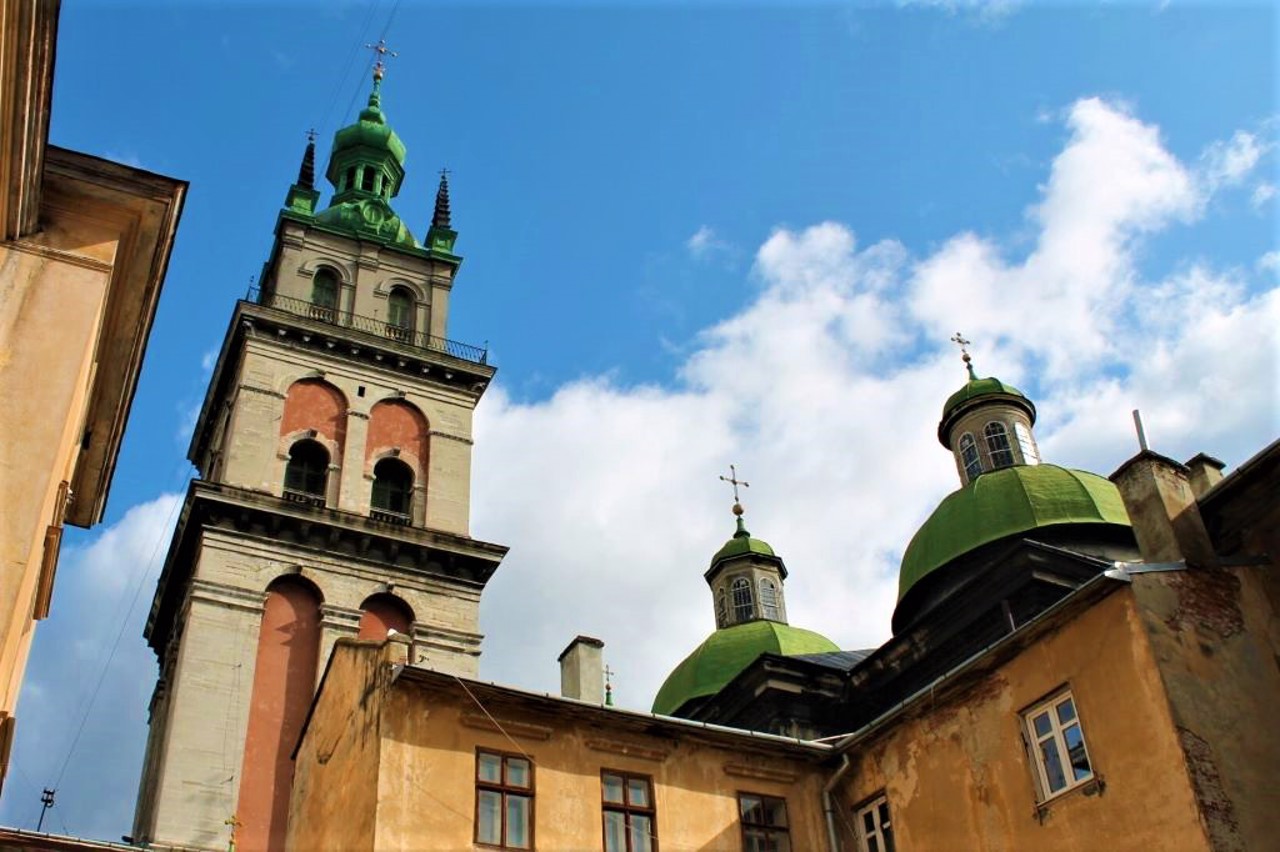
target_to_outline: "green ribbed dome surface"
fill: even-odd
[[[654,714],[670,715],[691,699],[712,695],[722,688],[761,654],[770,653],[789,656],[831,652],[840,650],[833,642],[817,633],[774,621],[757,620],[717,630],[675,668],[659,690],[652,706]]]
[[[951,412],[965,402],[978,397],[994,394],[1004,394],[1027,398],[1020,390],[994,377],[988,377],[977,379],[972,379],[948,398],[944,404],[942,417],[944,421]]]
[[[742,534],[736,535],[727,541],[725,545],[712,557],[711,564],[713,565],[725,559],[750,554],[777,557],[771,546],[765,541],[751,537],[744,530]]]
[[[1021,465],[985,473],[946,497],[909,542],[901,564],[898,601],[902,600],[909,590],[926,575],[971,550],[1006,537],[1049,526],[1068,524],[1109,524],[1127,527],[1131,524],[1117,488],[1109,480],[1088,472],[1044,464],[1032,466]]]

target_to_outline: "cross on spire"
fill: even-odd
[[[387,46],[385,39],[380,38],[377,44],[366,44],[365,48],[374,51],[377,57],[373,67],[374,79],[379,81],[383,78],[385,71],[385,58],[394,58],[398,57],[398,52],[390,50]]]
[[[971,345],[971,341],[963,337],[963,335],[958,331],[950,339],[951,342],[955,343],[960,347],[962,354],[962,359],[968,371],[971,380],[977,380],[977,376],[972,364],[972,359],[970,354],[967,349],[967,345]]]
[[[611,667],[606,664],[604,668],[605,684],[605,703],[608,707],[613,705],[612,692],[612,676],[617,673],[611,669]]]
[[[739,508],[740,500],[738,486],[749,487],[749,482],[737,479],[736,466],[732,464],[730,465],[731,473],[730,477],[719,476],[720,480],[730,483],[733,489],[734,495],[735,509]],[[741,514],[738,510],[734,514]]]

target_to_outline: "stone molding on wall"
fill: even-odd
[[[763,767],[759,767],[738,763],[725,763],[722,770],[729,776],[784,783],[793,783],[797,780],[798,776],[795,772]]]
[[[263,610],[266,593],[261,591],[254,591],[218,582],[198,578],[192,580],[189,596],[192,601],[201,601],[260,614]]]
[[[606,739],[588,739],[585,743],[588,748],[592,750],[614,754],[651,761],[662,762],[670,755],[670,749],[658,749],[618,740]]]
[[[460,721],[463,726],[479,730],[491,731],[515,737],[543,741],[551,740],[553,729],[549,727],[505,719],[497,719],[486,715],[470,713],[463,713],[460,717]]]

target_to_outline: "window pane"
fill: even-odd
[[[743,823],[758,824],[763,823],[763,815],[760,797],[743,795],[740,800],[740,807]]]
[[[784,828],[787,827],[787,820],[785,800],[768,798],[764,800],[765,820],[766,825]]]
[[[865,834],[869,835],[874,833],[876,829],[874,813],[870,809],[862,813],[864,825],[863,828]]]
[[[889,809],[888,809],[887,801],[879,803],[878,812],[879,818],[882,829],[887,829],[890,824]]]
[[[507,846],[517,848],[529,848],[529,835],[528,814],[530,801],[528,797],[516,795],[508,795],[506,804],[507,830]]]
[[[477,810],[477,838],[480,843],[501,844],[501,794],[490,791],[481,790],[477,792],[478,805]]]
[[[630,816],[631,828],[630,832],[632,852],[649,852],[652,848],[651,835],[652,829],[650,817],[639,815]]]
[[[1038,715],[1033,718],[1033,725],[1037,738],[1046,736],[1052,731],[1052,726],[1050,718],[1047,712]]]
[[[507,779],[506,783],[511,786],[522,787],[526,788],[530,785],[529,772],[529,765],[528,761],[520,758],[507,758]]]
[[[629,804],[641,807],[649,807],[648,783],[643,779],[628,779],[627,786],[627,796]]]
[[[1075,719],[1076,716],[1072,700],[1069,698],[1057,705],[1057,716],[1061,725],[1065,725]]]
[[[481,753],[478,757],[477,770],[477,776],[479,780],[487,782],[497,783],[501,783],[501,757],[494,755]]]
[[[884,852],[895,852],[892,830],[887,824],[882,831],[882,836],[884,847]]]
[[[1067,745],[1068,759],[1072,767],[1074,780],[1079,781],[1090,776],[1091,772],[1081,732],[1078,724],[1073,724],[1063,730],[1063,736]]]
[[[866,838],[866,847],[869,852],[880,852],[878,840],[875,836],[869,835]]]
[[[1045,773],[1050,792],[1055,792],[1066,786],[1066,780],[1061,762],[1056,738],[1051,738],[1040,743],[1040,746]]]
[[[623,803],[623,780],[621,776],[606,774],[602,778],[603,797],[604,801],[612,803]]]
[[[623,812],[611,811],[604,811],[604,820],[605,848],[606,852],[626,852],[625,829],[625,820]]]
[[[788,833],[777,833],[772,836],[769,848],[774,852],[791,852],[791,846]]]
[[[744,846],[745,852],[769,852],[770,847],[766,833],[760,829],[746,829],[744,832]]]

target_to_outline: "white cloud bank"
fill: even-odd
[[[1037,237],[1019,258],[993,240],[964,232],[922,257],[893,240],[862,247],[849,227],[833,222],[773,233],[755,254],[754,274],[763,286],[755,302],[698,335],[670,385],[625,386],[606,376],[567,383],[545,401],[519,404],[495,385],[477,412],[473,533],[513,547],[484,596],[482,626],[488,634],[480,676],[533,689],[557,690],[556,655],[579,632],[604,639],[620,705],[645,710],[666,673],[714,628],[709,594],[701,576],[711,555],[733,531],[730,490],[716,478],[734,462],[751,485],[743,494],[749,528],[776,547],[791,571],[786,590],[790,618],[850,648],[875,646],[887,637],[901,551],[920,522],[957,483],[953,463],[934,435],[942,401],[965,377],[957,354],[946,340],[959,328],[973,341],[977,368],[1025,388],[1039,406],[1038,436],[1046,460],[1108,473],[1135,450],[1129,411],[1140,407],[1155,448],[1179,459],[1204,449],[1235,465],[1275,436],[1280,289],[1267,262],[1247,272],[1188,260],[1155,281],[1140,268],[1144,236],[1190,225],[1206,213],[1213,186],[1164,148],[1158,129],[1111,102],[1084,98],[1065,112],[1067,138],[1029,215]],[[154,669],[137,611],[57,807],[74,833],[113,837],[128,827]],[[114,600],[123,578],[146,566],[149,597],[156,570],[149,546],[166,533],[175,495],[136,508],[83,551],[68,554],[54,610],[68,636],[113,636],[101,599]],[[75,702],[102,651],[83,644],[33,660],[22,708],[16,759],[33,783],[6,795],[3,821],[26,825],[74,715]],[[109,789],[89,794],[97,777],[115,778]]]

